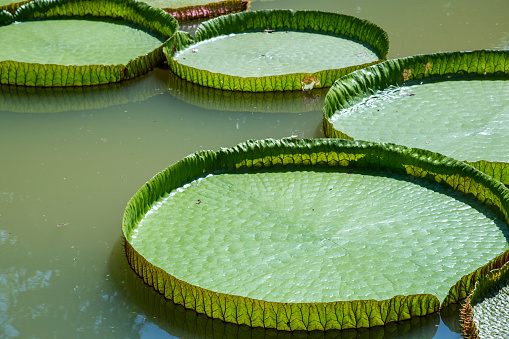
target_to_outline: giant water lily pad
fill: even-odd
[[[505,338],[509,337],[509,264],[505,264],[502,268],[493,270],[477,282],[474,291],[467,299],[462,312],[463,319],[462,326],[465,338]]]
[[[401,143],[413,147],[425,148],[466,161],[509,185],[509,154],[506,150],[509,146],[509,53],[505,51],[474,51],[425,55],[393,60],[351,74],[339,80],[328,93],[324,110],[324,129],[327,136],[332,137]]]
[[[0,60],[13,60],[23,62],[34,62],[43,64],[54,63],[61,65],[79,65],[100,64],[104,65],[117,64],[126,64],[132,59],[149,52],[160,46],[164,41],[141,30],[128,25],[123,25],[113,20],[84,20],[80,19],[48,20],[21,22],[4,27],[0,36],[0,43],[3,47],[0,53]]]
[[[248,0],[224,0],[220,1],[206,0],[149,0],[144,2],[146,2],[155,7],[161,8],[176,18],[179,22],[183,22],[201,19],[211,18],[226,14],[239,12],[247,9],[249,2]]]
[[[13,18],[15,22],[1,27],[0,43],[3,47],[0,55],[0,84],[35,86],[73,86],[92,85],[116,82],[146,73],[161,62],[163,43],[176,32],[178,24],[175,19],[161,10],[137,1],[104,0],[91,2],[79,0],[59,0],[55,1],[36,1],[28,3],[17,10]]]
[[[387,35],[381,28],[367,21],[344,15],[314,11],[264,10],[223,16],[203,23],[198,27],[194,39],[188,34],[179,32],[165,48],[165,52],[170,68],[179,76],[189,81],[205,86],[228,90],[259,92],[266,91],[303,90],[330,86],[335,79],[356,69],[377,63],[386,58],[389,45]]]
[[[149,284],[173,301],[211,317],[234,323],[284,330],[318,330],[370,327],[436,312],[442,299],[444,306],[462,299],[471,291],[471,281],[487,270],[500,266],[509,259],[508,234],[509,192],[501,183],[465,164],[432,152],[393,145],[330,139],[300,140],[249,141],[234,148],[199,153],[188,157],[155,176],[131,200],[126,210],[123,225],[128,259],[132,268]]]

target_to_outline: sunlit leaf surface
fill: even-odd
[[[255,92],[297,90],[308,90],[330,86],[339,77],[356,69],[377,63],[386,58],[389,45],[387,35],[382,29],[368,21],[345,15],[314,11],[265,10],[227,15],[205,22],[198,27],[194,38],[179,32],[165,47],[165,54],[172,70],[182,78],[201,85],[220,89]],[[232,59],[226,63],[228,69],[218,69],[218,59],[227,60],[231,55]]]
[[[126,250],[131,267],[150,285],[173,301],[212,317],[235,323],[286,330],[372,327],[438,311],[440,304],[437,298],[444,299],[444,305],[457,301],[471,291],[471,281],[487,270],[503,265],[509,258],[507,248],[508,192],[502,184],[461,162],[427,151],[393,145],[325,139],[308,140],[288,139],[282,140],[251,141],[233,148],[199,153],[188,157],[155,176],[132,199],[125,213],[123,226],[127,241]],[[500,244],[482,260],[464,260],[465,251],[471,248],[476,258],[494,241]],[[466,216],[469,206],[476,206],[472,212],[484,206],[491,208],[478,216]],[[456,248],[463,264],[471,262],[471,266],[458,269],[459,260],[443,253],[455,253]],[[425,186],[419,178],[449,186],[449,193],[440,185]],[[378,279],[369,274],[370,266],[384,275]],[[461,193],[472,194],[479,202],[468,202]],[[492,224],[486,227],[472,224],[484,220]],[[490,228],[497,234],[481,240]],[[400,206],[406,204],[410,210],[399,213]],[[425,283],[435,275],[440,282]],[[427,194],[438,192],[437,201]],[[402,184],[400,188],[392,187],[388,182]],[[428,261],[434,254],[438,253],[437,261]],[[396,277],[398,271],[405,271],[406,276]],[[419,291],[411,289],[413,278]],[[331,166],[327,170],[322,167],[310,172],[316,166]],[[389,215],[379,215],[382,210],[389,210]],[[328,274],[341,267],[347,270]],[[387,195],[382,198],[369,199],[380,194]],[[365,212],[365,206],[371,206],[372,212]],[[461,272],[473,272],[463,278]],[[455,221],[448,228],[448,218]],[[200,278],[204,267],[208,272]],[[456,209],[462,212],[453,217]],[[393,188],[385,190],[380,185]]]
[[[2,50],[8,54],[2,56],[0,64],[0,83],[11,85],[40,86],[81,86],[102,84],[124,80],[144,74],[162,62],[163,58],[162,50],[164,42],[176,32],[178,24],[175,19],[161,10],[152,7],[144,3],[135,1],[105,0],[92,2],[80,0],[33,1],[16,11],[15,18],[16,22],[9,25],[0,27],[3,39],[18,35],[30,40],[25,42],[21,41],[19,45],[3,42],[2,46],[11,46]],[[97,44],[97,36],[105,36],[106,32],[112,28],[111,39],[116,42],[119,37],[117,28],[124,29],[123,23],[137,27],[143,27],[149,34],[137,29],[138,37],[131,35],[127,37],[127,42],[119,43],[114,55],[121,56],[122,60],[101,59],[106,42]],[[86,38],[80,39],[71,36],[71,40],[66,40],[71,31],[69,25],[81,34],[92,29],[88,25],[88,20],[80,20],[74,23],[63,20],[49,20],[64,17],[71,19],[82,19],[86,16],[109,21],[116,20],[117,26],[112,24],[106,29],[102,26],[105,22],[91,22],[100,26],[95,28],[97,32],[87,32]],[[150,46],[146,46],[131,56],[133,44],[137,38],[143,44],[146,36],[153,40]],[[43,27],[48,23],[64,26],[57,29],[51,26],[45,35]],[[88,53],[95,51],[98,55],[87,57]],[[121,50],[127,51],[128,57]],[[131,46],[126,50],[125,45]],[[62,31],[67,34],[61,36]],[[17,52],[13,53],[12,48]]]
[[[393,60],[356,72],[341,79],[329,91],[324,109],[324,129],[327,136],[334,137],[399,143],[443,153],[468,162],[508,185],[509,154],[505,151],[509,132],[509,83],[509,53],[505,51],[474,51],[425,55]]]

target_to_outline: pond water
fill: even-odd
[[[239,111],[216,110],[194,106],[177,98],[177,90],[164,90],[165,84],[177,82],[168,70],[158,70],[134,81],[120,85],[101,87],[104,92],[82,90],[1,90],[0,100],[0,337],[9,338],[228,338],[291,337],[288,333],[249,329],[211,320],[170,304],[143,283],[128,268],[122,249],[121,221],[127,201],[152,176],[188,154],[201,150],[232,146],[248,139],[277,138],[295,135],[299,137],[322,137],[322,110],[288,113],[283,104],[278,106],[282,113],[259,113],[253,105],[253,110]],[[397,0],[386,2],[371,0],[319,0],[313,1],[293,0],[251,1],[251,9],[273,8],[316,9],[344,13],[372,21],[387,31],[391,42],[389,58],[444,51],[487,49],[509,49],[509,2],[498,0],[477,1],[471,0],[412,2]],[[453,309],[443,313],[368,331],[352,331],[317,334],[316,337],[459,338],[457,312]],[[201,95],[199,89],[189,91],[188,96]],[[308,333],[294,333],[292,337],[307,337]]]

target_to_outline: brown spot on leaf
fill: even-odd
[[[404,69],[402,73],[402,74],[404,81],[405,81],[409,80],[409,76],[410,77],[412,73],[410,69]]]
[[[320,80],[315,76],[306,76],[302,79],[301,84],[301,86],[303,91],[308,90],[313,90],[311,89],[315,86],[313,85],[318,85],[320,84]]]
[[[427,73],[431,67],[431,63],[429,62],[427,62],[425,66],[425,70],[424,73]]]

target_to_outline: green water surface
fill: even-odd
[[[465,274],[473,271],[507,249],[507,227],[493,212],[476,200],[466,198],[461,194],[424,181],[408,181],[407,177],[392,175],[372,175],[368,172],[351,173],[323,170],[209,175],[174,191],[150,210],[135,231],[131,244],[148,260],[181,280],[214,291],[270,301],[287,302],[325,302],[341,300],[375,299],[382,300],[401,294],[431,293],[443,300],[451,287]]]
[[[175,60],[182,64],[212,72],[244,77],[255,77],[296,73],[312,73],[324,70],[342,68],[374,61],[380,59],[368,45],[356,41],[335,35],[289,31],[277,31],[270,33],[255,32],[226,35],[206,40],[190,46],[176,55]]]
[[[163,41],[141,30],[120,22],[76,19],[53,20],[18,22],[0,27],[0,60],[11,60],[34,63],[67,65],[120,64],[125,64],[130,60],[150,52],[161,45]]]
[[[507,140],[509,140],[509,80],[452,80],[446,81],[428,82],[389,88],[373,95],[359,103],[345,110],[337,111],[331,120],[335,128],[356,139],[389,142],[426,149],[444,154],[460,160],[470,160],[509,161],[509,153],[507,149]]]

